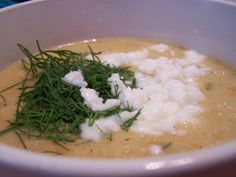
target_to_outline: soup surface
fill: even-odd
[[[159,135],[131,130],[127,131],[121,130],[112,133],[112,138],[107,135],[101,136],[98,141],[94,141],[83,139],[79,139],[72,143],[65,143],[67,150],[50,141],[31,138],[23,137],[23,141],[27,145],[27,149],[31,151],[43,153],[59,154],[76,157],[120,158],[143,157],[147,156],[168,154],[200,149],[209,147],[232,140],[236,138],[236,70],[210,57],[205,57],[203,64],[206,69],[204,76],[197,78],[196,82],[205,99],[199,103],[204,110],[194,116],[197,121],[190,122],[184,121],[175,125],[175,129],[180,131],[180,133],[163,132]],[[106,54],[121,52],[125,53],[139,51],[152,46],[159,45],[158,50],[150,50],[148,54],[148,58],[165,57],[175,59],[183,58],[186,49],[178,46],[169,45],[167,50],[163,44],[161,48],[158,41],[154,41],[135,39],[116,38],[112,39],[103,39],[79,42],[74,44],[69,44],[57,47],[57,49],[66,49],[78,52],[88,51],[88,44],[95,51],[101,51]],[[8,120],[12,121],[15,119],[16,103],[20,92],[17,86],[1,93],[6,99],[7,105],[4,105],[2,99],[0,105],[0,131],[8,126]],[[21,63],[17,62],[0,73],[0,91],[20,81],[24,78],[25,74]],[[0,137],[0,142],[6,144],[23,149],[22,143],[14,132],[10,132]],[[137,69],[134,66],[133,70]]]

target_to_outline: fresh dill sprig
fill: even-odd
[[[124,122],[121,126],[122,129],[126,131],[128,131],[129,127],[130,128],[134,121],[136,121],[138,116],[140,115],[142,109],[140,109],[134,116]]]
[[[22,45],[18,43],[18,46],[25,55],[26,59],[21,61],[26,72],[26,78],[23,80],[1,91],[1,93],[15,86],[20,84],[20,88],[21,92],[18,99],[16,111],[16,118],[13,122],[9,122],[9,126],[0,132],[0,136],[5,134],[10,131],[15,131],[23,145],[26,149],[26,145],[23,140],[22,136],[32,137],[36,138],[49,140],[54,142],[63,148],[68,150],[63,144],[67,142],[73,142],[78,138],[81,131],[81,125],[87,118],[89,121],[89,126],[92,126],[97,119],[107,117],[124,111],[124,109],[118,106],[102,111],[93,111],[84,104],[83,98],[78,87],[67,84],[62,79],[66,73],[80,69],[89,87],[95,89],[104,100],[118,97],[118,95],[113,95],[111,92],[111,87],[107,80],[114,73],[118,73],[123,81],[128,81],[130,87],[135,87],[135,82],[134,72],[130,71],[128,67],[117,67],[108,65],[100,61],[98,55],[100,52],[95,52],[89,47],[90,53],[92,56],[92,60],[88,60],[86,57],[88,53],[77,53],[67,50],[43,50],[37,40],[37,45],[39,53],[35,55]],[[135,116],[124,123],[122,127],[127,130],[132,124],[140,113],[140,110]],[[4,100],[4,97],[0,97]]]
[[[6,99],[1,93],[0,95],[1,100],[2,98],[3,104],[3,105],[7,105]]]
[[[27,147],[20,133],[17,132],[19,131],[15,131],[15,133],[18,137],[18,139],[19,139],[21,143],[25,150],[26,149],[27,151]]]
[[[111,131],[109,134],[109,141],[112,141],[113,139],[113,135]]]
[[[62,155],[62,153],[55,151],[41,151],[40,153],[50,154],[53,155],[57,156]]]
[[[165,144],[160,147],[164,150],[168,148],[172,145],[172,142],[169,142]]]

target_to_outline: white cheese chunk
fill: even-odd
[[[83,123],[81,127],[82,131],[80,136],[84,139],[98,141],[101,137],[102,136],[107,135],[113,132],[115,132],[121,129],[121,125],[126,121],[133,117],[137,112],[137,111],[132,112],[124,111],[120,113],[119,114],[118,116],[117,114],[109,117],[99,119],[94,122],[93,126],[89,126],[88,120],[87,119],[85,123]]]
[[[158,155],[158,154],[162,153],[162,149],[161,146],[155,145],[151,145],[150,148],[150,153],[154,155]]]
[[[169,100],[174,101],[178,103],[183,103],[186,99],[186,85],[182,82],[179,80],[171,80],[167,81],[164,85],[164,86],[168,93],[169,99]]]
[[[202,69],[201,69],[195,65],[190,65],[186,67],[183,69],[183,74],[186,79],[193,79],[204,75],[205,73],[206,72]]]
[[[138,60],[147,56],[148,52],[147,48],[142,50],[133,52],[123,53],[115,53],[103,54],[100,56],[102,61],[103,60],[106,63],[110,65],[118,66],[125,65],[129,65],[132,60]]]
[[[124,111],[122,112],[117,115],[116,115],[119,120],[120,120],[120,124],[122,124],[131,118],[135,116],[135,114],[139,111],[134,111],[130,112],[128,111]]]
[[[93,88],[86,88],[87,84],[79,70],[70,72],[63,77],[64,82],[80,87],[80,91],[86,105],[94,111],[102,111],[117,106],[124,108],[132,107],[134,111],[132,112],[125,111],[105,118],[102,117],[95,121],[92,127],[88,126],[88,119],[82,126],[81,138],[98,141],[100,137],[111,132],[118,131],[123,123],[134,116],[141,109],[140,114],[129,129],[142,134],[150,134],[155,136],[159,136],[165,133],[170,133],[176,135],[182,135],[186,132],[175,128],[178,123],[189,123],[194,124],[199,122],[197,115],[204,111],[200,103],[205,100],[205,96],[201,91],[196,80],[206,74],[209,69],[202,63],[206,57],[192,50],[188,50],[184,52],[184,57],[180,59],[163,57],[149,58],[149,50],[155,50],[158,52],[170,51],[168,46],[164,44],[158,44],[145,49],[133,52],[121,53],[113,53],[101,55],[101,60],[107,64],[116,66],[131,65],[136,69],[135,75],[136,83],[136,88],[129,87],[130,81],[123,82],[118,73],[113,73],[107,80],[111,87],[111,93],[114,95],[118,94],[118,99],[107,99],[105,102]],[[161,147],[153,144],[150,148],[151,154],[157,154],[161,153]]]
[[[206,57],[203,55],[202,55],[195,51],[191,50],[188,50],[184,52],[185,57],[183,59],[177,60],[177,61],[180,65],[185,66],[193,64],[200,64]]]
[[[87,86],[87,82],[83,80],[85,79],[84,78],[80,70],[76,71],[72,71],[65,75],[62,79],[64,81],[68,83],[69,84],[80,87],[85,87]]]
[[[161,44],[151,46],[150,49],[157,50],[155,51],[162,52],[166,52],[164,51],[168,50],[169,46],[168,48],[168,45],[160,43]]]
[[[114,94],[115,87],[116,88],[118,88],[119,95],[119,99],[121,103],[121,104],[124,108],[131,107],[135,109],[136,110],[141,108],[148,100],[149,99],[147,94],[144,90],[137,88],[135,88],[131,89],[130,87],[126,87],[123,82],[120,78],[119,74],[112,74],[110,78],[108,80],[111,86],[112,93]]]
[[[97,141],[99,140],[101,136],[108,134],[112,132],[120,130],[120,126],[119,121],[114,118],[115,117],[112,117],[108,118],[103,118],[99,119],[94,122],[93,126],[89,126],[87,120],[86,122],[82,124],[81,129],[82,129],[81,136],[84,139],[92,140]]]
[[[103,99],[99,97],[97,92],[93,89],[82,87],[80,90],[81,94],[84,99],[84,103],[90,108],[94,111],[100,111],[105,110],[111,108],[115,106],[119,106],[120,104],[120,100],[116,99],[107,99],[105,103],[103,103]]]
[[[136,60],[131,63],[136,67],[138,71],[144,73],[148,74],[152,74],[156,71],[158,64],[157,60],[149,58],[145,59],[139,61],[136,61]]]
[[[172,63],[167,61],[167,62],[163,63],[165,62],[160,63],[160,64],[156,71],[156,79],[160,81],[165,82],[171,79],[180,78],[182,74],[183,68],[179,65],[175,63]]]

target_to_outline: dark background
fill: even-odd
[[[29,0],[0,0],[0,8],[6,7],[12,5],[23,2],[27,1]]]

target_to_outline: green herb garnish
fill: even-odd
[[[112,141],[113,139],[113,135],[111,131],[109,134],[109,141]]]
[[[73,142],[78,138],[81,131],[80,125],[87,119],[89,120],[89,126],[92,126],[95,120],[119,113],[125,110],[125,109],[118,106],[102,111],[97,111],[95,112],[85,105],[83,98],[78,87],[67,84],[62,79],[66,73],[80,69],[89,87],[95,89],[104,100],[105,101],[112,98],[117,98],[119,93],[114,96],[111,92],[111,88],[107,80],[114,73],[118,73],[121,77],[123,81],[128,81],[131,83],[130,87],[135,87],[135,80],[134,73],[128,69],[130,67],[117,67],[108,65],[101,62],[98,57],[98,53],[95,52],[89,47],[93,60],[87,60],[86,57],[88,53],[77,53],[67,50],[42,50],[37,40],[37,45],[39,53],[34,55],[26,48],[20,44],[17,45],[25,55],[27,60],[22,60],[22,63],[26,71],[26,75],[25,79],[7,88],[0,92],[1,93],[15,86],[20,84],[21,93],[17,103],[16,118],[13,122],[9,122],[9,127],[1,131],[0,132],[0,136],[10,131],[15,131],[15,132],[26,149],[26,146],[23,140],[22,136],[32,137],[42,139],[51,140],[63,148],[69,150],[62,144],[66,142]],[[122,127],[127,130],[132,124],[140,113],[140,110],[135,116],[124,123]],[[0,97],[4,100],[3,96]]]
[[[4,96],[0,94],[0,99],[2,99],[3,103],[3,105],[7,105],[6,100]]]
[[[167,143],[163,145],[162,146],[163,151],[164,150],[170,147],[172,144],[173,143],[169,142]]]
[[[128,131],[129,127],[130,128],[134,121],[136,121],[138,116],[139,116],[141,112],[141,108],[135,115],[123,123],[121,127],[123,130]]]
[[[55,151],[42,151],[39,153],[51,154],[52,155],[56,155],[57,156],[62,155],[62,153]]]

